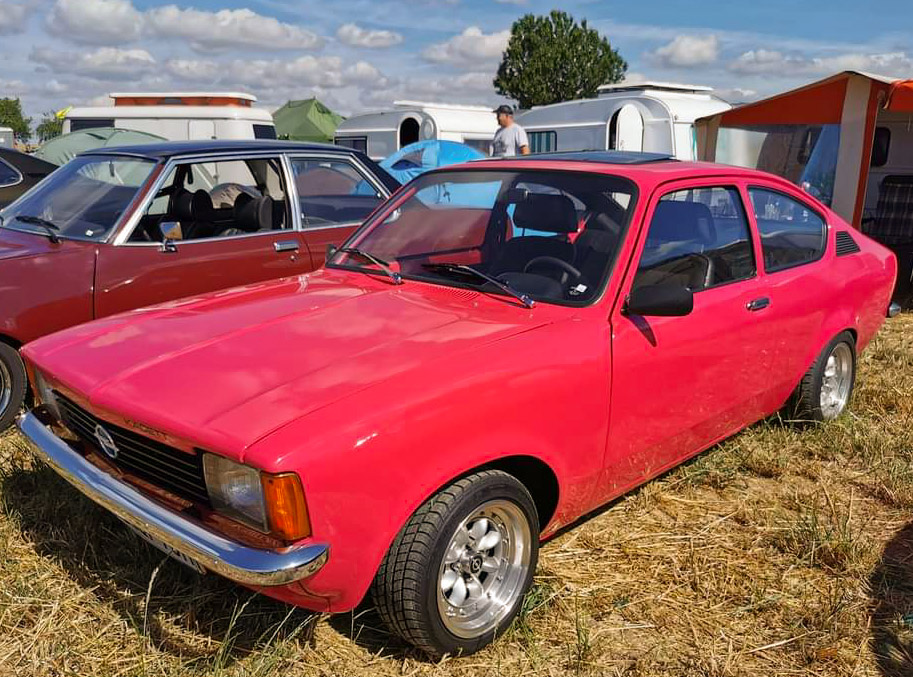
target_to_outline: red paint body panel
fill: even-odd
[[[329,562],[319,573],[294,585],[262,592],[312,609],[342,611],[358,605],[395,533],[426,498],[458,476],[492,462],[514,456],[534,457],[551,467],[559,483],[558,506],[542,537],[781,407],[815,356],[840,330],[856,331],[861,350],[884,320],[897,266],[891,253],[854,231],[861,252],[841,258],[834,255],[834,231],[849,226],[786,182],[760,173],[709,165],[677,163],[624,167],[565,162],[500,160],[473,163],[473,168],[537,168],[621,173],[637,183],[640,199],[613,273],[601,298],[583,309],[540,302],[529,310],[508,298],[411,280],[398,287],[383,276],[331,269],[127,313],[53,335],[27,346],[23,352],[49,379],[104,417],[130,426],[133,420],[163,432],[174,445],[211,450],[271,472],[296,471],[305,489],[315,541],[331,544]],[[768,275],[759,261],[755,278],[696,293],[693,314],[678,318],[630,318],[622,312],[655,201],[665,192],[712,176],[729,186],[766,185],[814,204],[829,219],[828,250],[819,262]],[[759,313],[747,312],[745,303],[761,295],[771,297],[771,306]]]

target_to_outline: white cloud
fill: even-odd
[[[670,42],[656,50],[653,55],[659,65],[676,68],[688,68],[707,65],[715,62],[719,54],[719,40],[716,35],[697,36],[693,35],[679,35]]]
[[[370,48],[384,48],[393,46],[402,43],[403,37],[401,34],[387,30],[373,30],[361,28],[356,23],[348,23],[341,26],[338,30],[336,35],[339,40],[344,43],[351,46]]]
[[[25,28],[26,22],[34,6],[29,6],[22,2],[13,2],[9,0],[0,0],[0,35],[8,35],[22,32]]]
[[[149,33],[165,38],[180,38],[188,41],[193,49],[200,51],[239,49],[250,47],[266,50],[305,50],[319,48],[323,43],[323,39],[309,30],[258,14],[248,9],[225,9],[214,12],[179,8],[174,4],[149,10],[144,17]]]
[[[467,28],[461,33],[442,43],[438,43],[430,46],[423,51],[422,56],[428,60],[439,63],[447,63],[457,65],[469,65],[496,61],[500,58],[508,43],[510,35],[509,30],[486,34],[479,28],[472,26]]]
[[[142,17],[129,0],[56,0],[47,20],[48,30],[53,34],[81,43],[111,46],[133,41],[139,37],[142,25]]]
[[[101,79],[133,79],[154,69],[156,62],[150,53],[143,49],[124,49],[113,47],[104,47],[91,51],[58,51],[35,46],[29,56],[30,60],[50,69],[56,74],[67,73]]]
[[[847,53],[821,57],[811,57],[800,54],[788,54],[774,50],[757,49],[742,53],[729,67],[731,71],[745,75],[807,76],[826,75],[846,70],[870,71],[885,75],[901,77],[913,70],[913,57],[904,52],[896,52],[879,54]]]
[[[170,59],[165,64],[165,70],[176,78],[187,81],[202,82],[211,82],[217,79],[222,71],[222,67],[217,62],[209,60],[181,59]]]

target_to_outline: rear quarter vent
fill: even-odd
[[[838,231],[836,234],[836,245],[835,250],[837,256],[846,256],[860,251],[860,248],[858,244],[849,232],[845,231]]]

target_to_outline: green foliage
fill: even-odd
[[[20,99],[16,98],[0,98],[0,126],[10,127],[13,131],[16,138],[23,141],[27,140],[31,134],[31,118],[26,118],[23,113]]]
[[[597,30],[589,28],[585,19],[578,24],[567,12],[553,10],[548,16],[524,15],[513,24],[510,39],[493,84],[499,93],[516,100],[521,108],[544,105],[596,95],[598,86],[622,81],[628,64]]]
[[[36,127],[35,132],[38,137],[39,141],[43,143],[62,134],[63,119],[58,117],[53,111],[44,114],[40,122]]]

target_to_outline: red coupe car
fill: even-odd
[[[539,542],[587,513],[785,406],[793,417],[822,421],[838,416],[850,400],[858,356],[887,315],[897,265],[893,255],[787,181],[759,172],[639,154],[582,153],[481,161],[427,173],[399,191],[331,256],[324,270],[121,314],[45,337],[23,348],[40,406],[18,421],[38,457],[157,546],[198,571],[215,572],[289,603],[320,611],[350,611],[369,593],[391,630],[431,654],[470,653],[492,641],[517,615],[536,568]]]
[[[234,286],[311,271],[322,265],[327,244],[340,244],[400,183],[361,153],[337,146],[261,141],[201,141],[100,149],[82,154],[56,171],[46,180],[0,212],[0,431],[11,425],[26,395],[26,373],[16,350],[26,342],[70,326],[129,309]],[[0,151],[0,188],[4,177],[3,155]]]

